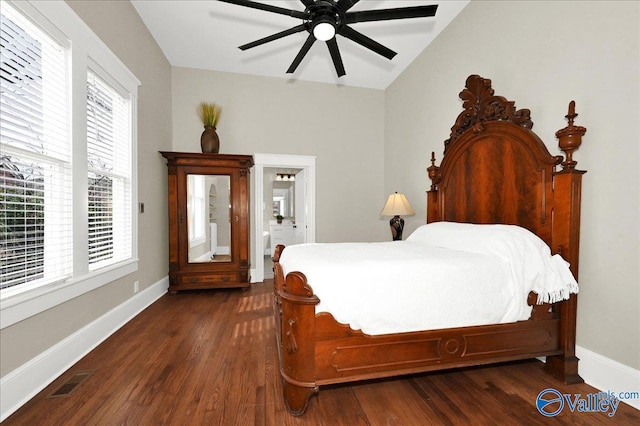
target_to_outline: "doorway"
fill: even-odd
[[[254,163],[252,193],[252,201],[253,210],[252,221],[252,259],[251,282],[262,282],[266,278],[271,278],[272,274],[269,256],[266,251],[270,248],[268,239],[265,233],[270,231],[264,225],[270,221],[273,211],[273,199],[271,193],[266,194],[265,185],[269,184],[269,191],[271,191],[271,182],[265,173],[272,173],[276,170],[289,171],[297,176],[295,188],[295,237],[296,243],[315,243],[315,156],[305,156],[282,154],[274,154],[254,153]]]

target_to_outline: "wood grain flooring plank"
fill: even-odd
[[[439,424],[438,419],[434,418],[433,413],[419,397],[413,388],[407,385],[406,379],[401,380],[393,379],[383,379],[353,386],[354,391],[367,418],[371,425],[428,425]]]

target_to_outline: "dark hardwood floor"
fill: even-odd
[[[621,402],[613,418],[603,413],[571,412],[566,406],[557,417],[546,418],[536,410],[536,397],[544,389],[553,388],[563,393],[587,395],[597,393],[596,389],[584,384],[567,386],[543,373],[541,362],[531,361],[424,374],[338,386],[323,387],[302,417],[291,417],[284,408],[278,371],[271,303],[271,281],[265,281],[244,292],[235,289],[188,292],[164,296],[118,331],[5,421],[3,425],[341,425],[470,425],[601,424],[640,425],[640,412]],[[77,373],[92,371],[68,396],[49,397]]]

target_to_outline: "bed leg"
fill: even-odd
[[[579,360],[575,355],[566,357],[563,355],[558,356],[547,357],[546,364],[546,369],[548,373],[567,384],[583,383],[584,381],[578,373],[578,362]]]
[[[581,383],[585,381],[580,377],[578,370],[578,359],[575,355],[576,327],[577,295],[572,295],[569,300],[559,303],[559,314],[561,319],[560,340],[561,347],[564,353],[560,355],[547,357],[546,362],[546,371],[550,374],[568,384]]]
[[[283,390],[283,394],[286,407],[290,414],[294,416],[300,416],[306,411],[310,398],[318,393],[318,387],[313,383],[306,383],[298,382],[288,377],[281,371]]]

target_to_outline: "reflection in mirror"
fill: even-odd
[[[188,237],[188,259],[189,263],[208,262],[231,262],[230,186],[230,175],[200,175],[188,174],[187,179],[187,215]]]
[[[294,206],[294,187],[295,183],[294,181],[286,182],[273,181],[273,188],[272,198],[273,204],[273,217],[280,215],[284,217],[295,217]]]

